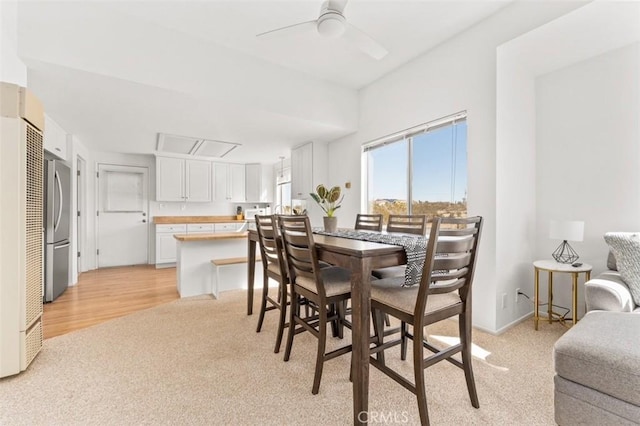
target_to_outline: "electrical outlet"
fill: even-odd
[[[516,290],[515,299],[515,303],[518,304],[520,300],[520,288],[517,288]]]
[[[507,305],[507,293],[503,293],[502,296],[502,309],[506,309]]]

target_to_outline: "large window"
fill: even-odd
[[[460,113],[448,117],[406,130],[366,144],[363,149],[363,160],[367,183],[365,197],[368,213],[382,213],[386,220],[389,214],[426,214],[430,217],[437,215],[444,216],[464,217],[467,213],[467,137],[466,114]]]

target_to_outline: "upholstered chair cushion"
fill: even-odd
[[[419,286],[404,287],[404,276],[400,277],[377,280],[371,282],[371,298],[399,310],[413,315],[415,309]],[[432,294],[427,297],[427,305],[425,309],[425,314],[462,302],[457,292],[450,292],[441,294]]]
[[[326,268],[321,268],[320,272],[321,272],[325,287],[325,292],[327,297],[350,293],[351,289],[351,282],[350,280],[351,272],[346,269],[338,267],[330,267]],[[314,279],[300,276],[296,278],[296,284],[312,292],[317,293],[316,282]]]
[[[628,286],[635,304],[640,306],[640,234],[636,233],[622,232],[610,232],[605,234],[604,238],[615,256],[618,269],[622,278]]]

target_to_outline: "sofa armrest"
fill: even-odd
[[[585,298],[587,311],[598,310],[624,312],[631,312],[635,310],[635,305],[628,287],[617,272],[605,272],[597,277],[586,282],[585,285]]]

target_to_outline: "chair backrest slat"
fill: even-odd
[[[382,214],[357,214],[356,221],[354,229],[359,230],[381,231],[383,226],[383,218]]]
[[[389,215],[386,231],[389,232],[406,233],[420,235],[425,235],[427,227],[427,215]]]

